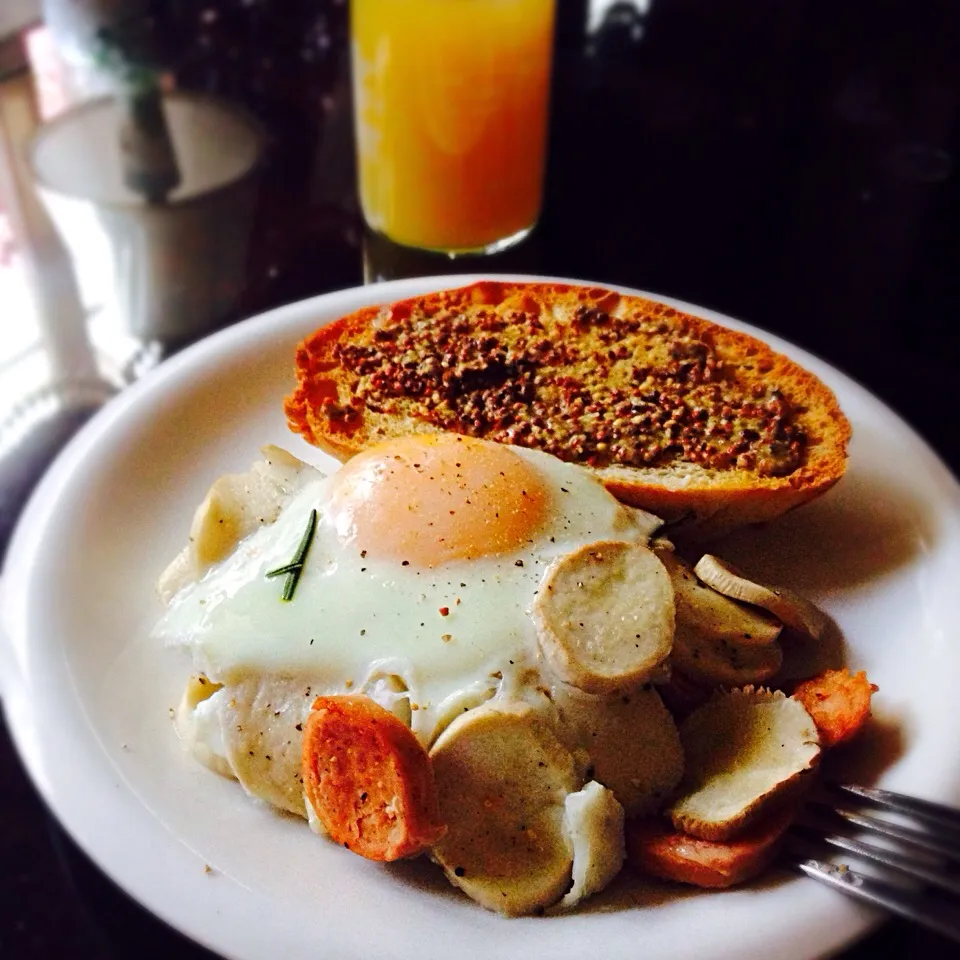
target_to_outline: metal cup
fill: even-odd
[[[257,199],[258,177],[268,138],[257,123],[237,106],[206,96],[180,93],[164,95],[163,106],[180,172],[180,182],[163,203],[150,203],[126,185],[121,142],[124,109],[112,98],[93,100],[66,112],[42,128],[32,142],[29,155],[39,195],[73,259],[84,305],[89,310],[105,310],[120,329],[140,340],[175,344],[197,338],[225,319],[244,287],[248,243]]]

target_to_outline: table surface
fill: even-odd
[[[956,471],[960,446],[950,425],[958,397],[956,372],[960,302],[960,8],[946,0],[855,0],[841,6],[821,0],[724,0],[653,0],[652,4],[614,4],[586,35],[575,18],[565,22],[558,49],[546,199],[540,225],[529,243],[485,263],[483,268],[571,276],[644,288],[725,312],[801,344],[853,376],[902,414]],[[223,90],[224,74],[207,68],[198,54],[179,73],[181,85],[244,97],[278,136],[279,147],[268,175],[251,253],[248,286],[232,320],[284,302],[377,278],[473,269],[473,264],[409,254],[363,233],[354,190],[342,22],[331,34],[340,52],[326,63],[324,122],[304,128],[267,84]],[[91,864],[45,811],[0,723],[0,957],[209,957],[134,904]],[[895,921],[844,955],[851,958],[956,956],[957,947]],[[16,505],[46,454],[60,446],[84,416],[75,415],[34,440],[23,469],[0,489],[0,551]],[[293,173],[306,151],[324,170],[319,188]],[[315,8],[335,12],[342,4],[316,2]]]

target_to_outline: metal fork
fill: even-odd
[[[880,907],[960,942],[960,810],[880,789],[844,784],[825,785],[823,802],[809,802],[802,821],[789,832],[785,855],[804,874],[845,894]],[[824,850],[839,850],[865,863],[868,873],[853,870],[846,862],[839,863],[815,857]],[[864,833],[880,843],[863,840]],[[866,806],[873,809],[868,815],[861,809]]]

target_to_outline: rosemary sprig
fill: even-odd
[[[315,532],[318,517],[316,509],[312,509],[309,518],[307,526],[293,559],[287,564],[269,571],[264,575],[268,578],[284,575],[287,577],[281,597],[282,601],[291,601],[302,573],[307,554]]]

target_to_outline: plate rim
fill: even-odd
[[[159,895],[144,892],[144,884],[133,884],[95,835],[73,816],[62,796],[52,795],[39,762],[31,721],[27,681],[2,633],[4,620],[17,619],[15,589],[30,580],[27,570],[10,571],[14,559],[29,554],[30,533],[41,525],[45,507],[70,486],[71,478],[85,454],[108,438],[111,428],[127,409],[145,402],[192,368],[214,363],[217,356],[275,324],[304,324],[304,336],[311,331],[310,316],[327,312],[345,314],[366,305],[384,303],[431,291],[457,287],[481,280],[572,284],[609,289],[650,299],[762,338],[820,375],[824,372],[861,393],[897,422],[918,451],[960,517],[960,486],[943,459],[897,412],[840,369],[784,338],[706,307],[623,285],[531,275],[471,273],[402,279],[334,291],[287,304],[249,318],[217,332],[188,347],[110,401],[78,433],[62,451],[33,494],[13,534],[0,580],[0,693],[12,740],[34,785],[61,825],[101,870],[147,910],[197,942],[225,956],[245,960],[260,954],[238,951],[208,937],[203,930],[186,924],[165,904],[158,904]],[[840,936],[831,938],[828,950],[837,950],[865,934],[882,920],[871,912],[853,908],[841,911]],[[20,622],[15,628],[23,632],[27,625]]]

